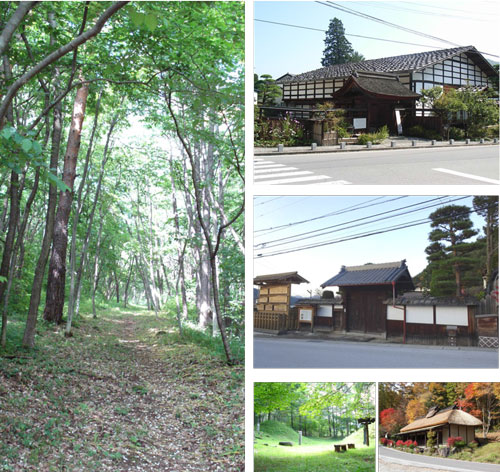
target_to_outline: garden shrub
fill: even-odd
[[[453,447],[463,447],[465,444],[462,437],[460,436],[454,437],[452,436],[448,438],[447,443],[450,448]]]
[[[441,140],[441,134],[435,130],[426,128],[420,125],[414,125],[406,131],[405,135],[409,137],[419,137],[427,139],[432,139]]]
[[[303,143],[304,135],[305,134],[303,125],[288,114],[283,118],[272,120],[264,117],[258,118],[256,114],[254,131],[255,129],[255,144],[265,146],[274,146],[281,144],[288,146],[298,145]]]
[[[384,445],[385,446],[386,446],[389,440],[387,438],[383,437],[381,438],[380,439],[380,444]]]
[[[486,137],[493,139],[499,137],[499,126],[497,123],[496,125],[488,126],[486,129]]]
[[[396,447],[403,447],[405,444],[406,443],[402,440],[397,440],[396,445]]]
[[[368,142],[372,142],[374,144],[378,144],[389,137],[388,127],[385,125],[375,133],[367,133],[361,134],[358,138],[358,144],[366,145]]]
[[[433,449],[436,445],[436,433],[432,430],[430,430],[427,434],[427,442],[426,444],[429,449]]]
[[[469,443],[468,444],[467,446],[472,449],[474,449],[478,447],[478,445],[477,441],[473,441]]]
[[[464,130],[461,129],[456,127],[450,127],[449,132],[449,138],[452,139],[461,140],[465,139],[465,134]]]

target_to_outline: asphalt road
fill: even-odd
[[[254,184],[333,185],[420,185],[424,184],[437,185],[489,185],[500,184],[499,165],[499,145],[484,145],[471,147],[457,147],[367,151],[261,156],[255,157],[254,176]]]
[[[380,472],[384,472],[386,468],[380,467],[380,463],[388,464],[387,463],[399,465],[399,470],[405,470],[412,466],[423,472],[427,471],[432,472],[441,471],[468,472],[498,472],[500,469],[500,464],[490,464],[465,461],[443,458],[439,458],[407,453],[380,446],[379,449],[379,462]]]
[[[498,368],[498,351],[475,348],[458,348],[377,343],[323,340],[317,339],[292,339],[279,336],[270,336],[254,334],[254,368],[415,368]]]

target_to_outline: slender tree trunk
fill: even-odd
[[[14,243],[18,223],[20,208],[20,202],[19,175],[13,170],[10,177],[9,197],[10,199],[10,205],[8,229],[3,249],[2,260],[0,266],[0,307],[3,306],[4,296],[8,285],[9,269],[11,262]],[[6,344],[7,324],[7,311],[2,312],[2,323],[0,337],[0,344],[3,348]],[[11,79],[11,71],[9,62],[7,57],[3,56],[4,75],[7,79]],[[7,118],[10,123],[13,123],[13,115],[12,106],[7,109]]]
[[[64,305],[66,265],[66,256],[68,240],[67,230],[73,195],[72,191],[76,174],[76,165],[80,147],[82,127],[88,94],[88,86],[85,85],[78,89],[75,100],[71,127],[69,132],[68,143],[64,162],[63,181],[70,189],[59,193],[59,203],[56,215],[52,251],[49,267],[49,272],[46,302],[44,313],[45,320],[60,323],[62,319]]]
[[[127,308],[128,299],[130,282],[131,280],[132,272],[134,264],[133,261],[130,264],[130,269],[129,267],[128,275],[124,290],[123,299],[124,304],[124,308]]]
[[[102,214],[102,207],[100,213],[100,222],[96,246],[96,252],[94,257],[94,261],[92,275],[92,291],[91,293],[92,303],[93,319],[97,318],[95,302],[96,293],[99,279],[99,267],[98,263],[101,244],[103,223]]]
[[[40,252],[35,271],[31,292],[30,302],[24,335],[22,345],[33,349],[35,340],[35,332],[44,274],[50,250],[50,245],[52,240],[54,227],[55,212],[57,201],[57,188],[54,183],[50,183],[47,209],[45,230],[43,238]],[[54,114],[51,144],[50,168],[52,173],[56,174],[58,165],[59,156],[62,133],[62,102],[59,102],[54,108]]]

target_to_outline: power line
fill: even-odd
[[[268,254],[257,254],[253,259],[259,259],[265,257],[269,257],[291,253],[315,248],[363,238],[395,231],[429,223],[433,220],[429,218],[424,219],[414,220],[410,222],[384,228],[375,231],[360,233],[345,237],[319,243],[287,249],[275,251]],[[467,215],[474,212],[478,214],[478,211],[483,210],[497,206],[498,202],[491,205],[486,205],[477,209],[471,208],[464,212],[465,213],[456,216]]]
[[[339,210],[315,217],[307,219],[285,224],[277,226],[259,230],[255,230],[254,233],[287,228],[298,225],[303,224],[320,219],[341,214],[354,209],[357,210],[367,208],[384,203],[388,203],[392,201],[397,200],[404,198],[407,198],[407,196],[399,196],[389,200],[383,201],[385,202],[374,203],[367,205],[366,204],[385,198],[384,195],[380,197],[376,197],[365,202],[361,202],[357,204],[352,205]]]
[[[272,199],[261,202],[255,204],[254,206],[257,206],[269,203],[278,199],[280,199],[284,197],[282,196],[277,196],[279,197],[272,198]]]
[[[399,41],[380,38],[355,34],[351,34],[345,33],[345,36],[349,36],[361,38],[381,41],[393,43],[403,44],[416,46],[427,47],[438,49],[442,48],[442,46],[427,45],[415,43]],[[324,29],[315,28],[297,25],[266,20],[258,19],[254,18],[254,21],[265,23],[273,24],[290,27],[301,29],[316,31],[320,32],[325,33]]]
[[[342,6],[330,1],[325,2],[317,1],[315,2],[325,6],[339,10],[359,17],[377,22],[382,24],[388,26],[408,32],[414,34],[424,37],[442,42],[456,47],[460,47],[460,45],[456,43],[440,38],[415,30],[393,23],[387,21],[352,9],[348,7]],[[498,57],[498,55],[492,54],[487,53],[479,51],[483,54],[495,57]]]
[[[395,28],[414,34],[442,42],[452,45],[456,47],[459,46],[458,44],[453,42],[424,33],[386,21],[376,17],[352,9],[348,7],[341,6],[333,2],[329,1],[325,2],[319,1],[315,2],[326,6],[332,8],[366,19],[368,19],[382,24],[388,26]]]
[[[440,196],[426,201],[413,204],[361,218],[359,218],[346,222],[295,235],[256,245],[256,247],[266,248],[281,246],[284,244],[289,244],[306,239],[319,237],[324,235],[346,230],[369,224],[376,223],[388,219],[428,209],[436,206],[436,203],[429,205],[425,204],[438,200],[442,200]],[[371,221],[365,221],[366,220],[370,220],[379,216],[385,215],[421,205],[425,205],[425,206],[411,210],[402,212],[392,215],[387,216]],[[452,203],[469,197],[450,198],[448,201],[437,204],[440,205]],[[348,226],[344,226],[353,223],[357,223],[361,221],[364,221],[364,223]],[[325,231],[340,227],[342,228],[332,231]],[[312,233],[316,233],[322,231],[322,233],[311,236]],[[286,240],[291,240],[285,243],[278,243],[282,241]]]
[[[407,8],[399,6],[375,4],[375,2],[358,2],[366,5],[363,6],[368,6],[376,8],[393,10],[394,11],[406,11],[428,16],[439,17],[457,18],[458,19],[481,22],[488,22],[489,20],[482,18],[471,18],[470,15],[471,12],[469,12],[469,16],[448,14],[422,10],[411,8]]]
[[[476,9],[475,11],[469,10],[465,10],[453,8],[434,6],[436,5],[417,3],[419,2],[402,1],[401,3],[420,6],[424,6],[428,8],[432,8],[441,10],[461,12],[471,14],[481,14],[489,16],[498,14],[498,12],[483,12],[485,11],[478,12]],[[491,2],[497,4],[497,0],[493,2]]]

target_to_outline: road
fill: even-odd
[[[261,368],[498,368],[498,351],[475,348],[456,348],[432,346],[410,345],[341,341],[314,339],[294,339],[277,336],[270,336],[254,334],[254,368]]]
[[[499,175],[499,145],[483,145],[473,147],[435,148],[359,151],[262,156],[255,157],[254,184],[333,185],[346,185],[350,184],[361,185],[420,185],[424,184],[437,185],[465,185],[500,184]]]
[[[440,472],[444,471],[465,472],[498,472],[500,468],[498,464],[475,463],[473,462],[425,456],[403,452],[380,446],[379,449],[379,472],[399,472],[403,470],[406,472]]]

